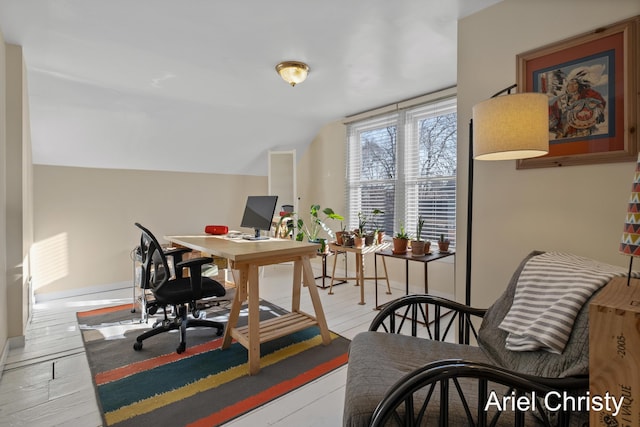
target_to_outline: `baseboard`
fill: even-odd
[[[59,299],[91,294],[122,289],[127,288],[132,289],[133,284],[130,282],[121,282],[73,289],[65,291],[45,293],[41,294],[35,294],[35,302],[40,303]]]

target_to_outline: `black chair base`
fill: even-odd
[[[183,306],[177,308],[176,311],[179,315],[172,319],[168,319],[165,313],[165,320],[156,322],[151,330],[145,332],[137,337],[133,346],[134,350],[139,351],[143,348],[143,341],[150,337],[173,330],[180,330],[180,341],[176,351],[179,355],[186,350],[186,329],[193,327],[209,327],[217,329],[216,336],[222,336],[224,329],[224,324],[220,322],[209,320],[194,318],[188,318],[186,308]]]

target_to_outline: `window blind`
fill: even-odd
[[[435,241],[443,234],[455,247],[455,218],[457,119],[455,96],[405,109],[401,109],[375,117],[350,123],[347,127],[347,185],[346,192],[348,229],[358,228],[359,213],[368,221],[367,230],[382,229],[389,235],[397,233],[401,224],[415,238],[418,215],[426,221],[420,238]],[[380,210],[385,214],[373,215],[374,210]]]

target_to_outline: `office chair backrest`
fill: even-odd
[[[142,288],[150,288],[156,290],[165,284],[170,278],[170,271],[167,260],[162,248],[153,234],[139,223],[134,224],[142,230],[140,243],[142,272],[141,281]]]

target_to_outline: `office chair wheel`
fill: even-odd
[[[221,336],[223,334],[223,330],[224,329],[221,328],[217,329],[216,337],[217,336]]]
[[[140,351],[142,348],[144,343],[136,341],[133,346],[133,349],[136,351]]]
[[[186,344],[184,343],[180,343],[176,350],[177,353],[180,354],[184,352],[186,348]]]

